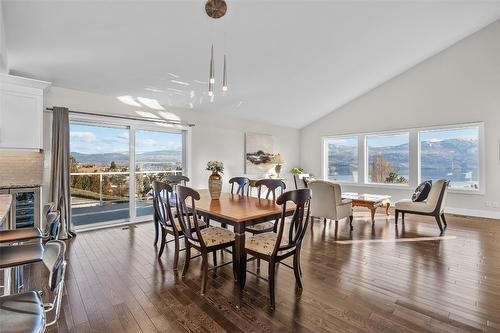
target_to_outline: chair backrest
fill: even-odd
[[[293,174],[295,187],[297,189],[309,188],[308,187],[307,179],[311,176],[310,175],[306,173],[301,173],[303,174]]]
[[[341,204],[342,201],[341,196],[341,188],[339,184],[333,183],[329,181],[315,180],[308,183],[308,187],[312,190],[311,211],[311,215],[317,217],[336,218],[337,214],[336,206]]]
[[[449,184],[449,180],[440,179],[433,182],[431,189],[427,198],[426,203],[436,211],[441,211],[443,203],[445,199],[446,194],[446,190]]]
[[[272,255],[273,256],[277,255],[279,251],[293,250],[301,246],[300,245],[307,229],[310,213],[309,203],[311,199],[311,189],[300,189],[298,190],[293,190],[286,192],[279,196],[276,203],[282,206],[282,215],[279,224],[277,234],[277,240]],[[290,201],[295,204],[295,209],[286,235],[283,235],[285,227],[287,204]]]
[[[249,189],[250,179],[246,177],[234,177],[229,180],[229,182],[231,185],[231,194],[235,193],[234,192],[234,184],[236,183],[238,186],[236,193],[236,194],[245,195],[249,196]],[[246,186],[246,190],[245,192],[245,188]]]
[[[55,310],[55,314],[54,319],[46,324],[46,326],[50,326],[56,323],[59,317],[63,292],[64,281],[66,269],[66,259],[65,261],[66,246],[64,242],[59,240],[48,241],[44,246],[43,262],[49,271],[49,288],[55,295],[53,302],[48,306],[44,306],[45,313],[54,310]]]
[[[52,211],[54,207],[54,203],[53,202],[49,202],[45,204],[42,209],[42,219],[44,227],[44,233],[45,235],[49,233],[49,226],[50,228],[48,221],[48,213]]]
[[[276,195],[276,190],[280,188],[280,195],[284,192],[286,188],[286,184],[281,180],[277,179],[262,179],[257,181],[255,185],[258,189],[258,196],[260,199],[261,195],[262,186],[264,186],[268,189],[265,198],[269,199],[270,194],[272,193],[272,201],[276,201],[277,196]]]
[[[65,258],[66,246],[64,242],[59,240],[54,240],[47,242],[44,246],[43,263],[49,271],[49,289],[52,291],[56,290],[59,285],[64,278],[64,270]]]
[[[47,214],[47,222],[46,220],[47,225],[46,232],[44,235],[44,239],[47,240],[57,240],[59,235],[60,223],[60,212],[56,210],[57,211],[49,211]]]
[[[187,176],[181,175],[167,175],[162,178],[162,181],[167,183],[173,187],[174,187],[177,185],[183,185],[185,186],[187,182],[191,181],[190,180]]]
[[[172,213],[170,200],[175,199],[175,194],[173,190],[172,186],[165,182],[157,181],[153,181],[153,205],[155,218],[157,222],[166,227],[171,227],[176,233],[181,231],[177,230],[174,222]]]
[[[196,213],[195,201],[200,200],[200,194],[193,189],[185,186],[179,185],[177,188],[177,217],[186,240],[195,245],[205,248],[206,246],[204,242],[200,231],[197,211]],[[189,209],[186,203],[187,200],[189,203]]]

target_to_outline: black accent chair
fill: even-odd
[[[249,194],[250,183],[250,179],[246,177],[234,177],[229,180],[229,182],[231,185],[231,194],[234,194],[234,188],[235,182],[238,186],[236,193],[237,194],[244,196],[244,195],[248,196]],[[246,187],[246,192],[245,190]]]
[[[66,266],[65,255],[66,247],[64,242],[55,240],[47,242],[44,247],[43,262],[50,272],[48,284],[48,288],[53,296],[53,302],[46,304],[42,303],[41,291],[32,291],[0,297],[0,305],[1,333],[12,333],[41,332],[45,331],[46,327],[50,326],[57,322],[60,312],[60,307],[63,294],[63,289]],[[47,314],[54,311],[54,317],[52,321],[47,322]]]
[[[280,263],[294,270],[296,286],[300,291],[303,287],[302,278],[302,272],[300,266],[300,251],[303,238],[307,229],[307,225],[309,220],[309,204],[311,197],[311,193],[310,189],[300,189],[286,192],[277,199],[277,204],[282,206],[282,215],[279,221],[279,225],[277,233],[264,233],[255,235],[246,240],[245,249],[246,255],[250,254],[254,257],[267,261],[269,264],[269,279],[268,277],[271,310],[275,308],[275,279],[276,265]],[[295,210],[293,214],[286,233],[285,229],[286,207],[288,202],[293,202],[295,205]],[[293,255],[293,267],[287,265],[283,260]],[[244,280],[241,285],[244,286]]]
[[[198,215],[196,211],[195,201],[200,200],[200,193],[191,188],[180,185],[177,188],[177,217],[185,238],[185,261],[182,273],[183,278],[188,270],[191,257],[191,248],[195,249],[201,253],[202,261],[202,272],[201,295],[205,294],[208,276],[208,253],[213,253],[214,259],[214,269],[230,263],[228,262],[218,266],[216,264],[216,254],[217,250],[222,250],[231,246],[234,260],[235,246],[235,236],[233,232],[227,229],[219,227],[213,227],[201,228],[201,224],[198,219]],[[237,275],[233,265],[233,272],[235,280]],[[189,206],[185,203],[189,200]]]

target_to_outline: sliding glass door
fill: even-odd
[[[154,180],[160,180],[167,175],[172,174],[182,174],[183,166],[183,154],[182,145],[183,141],[181,133],[174,133],[143,130],[135,130],[135,173],[136,185],[135,189],[136,205],[136,217],[149,216],[153,214],[152,199],[152,184]]]
[[[172,132],[156,130],[133,126],[96,125],[83,122],[72,122],[70,126],[70,178],[72,209],[72,220],[76,228],[87,227],[104,223],[125,222],[152,218],[153,211],[152,204],[152,184],[154,180],[160,179],[169,174],[182,174],[184,169],[183,132]],[[136,181],[131,183],[131,179]]]
[[[72,206],[72,221],[76,227],[115,220],[124,220],[130,218],[129,209],[130,204],[129,187],[129,169],[130,165],[129,152],[129,127],[115,127],[75,124],[70,124],[70,183]]]

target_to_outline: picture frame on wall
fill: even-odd
[[[272,135],[268,134],[246,132],[245,135],[245,174],[266,174],[270,172],[273,167],[272,161],[274,156],[273,152],[274,140]]]

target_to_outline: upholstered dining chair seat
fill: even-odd
[[[201,236],[204,242],[207,247],[219,245],[231,242],[235,240],[235,236],[233,232],[227,229],[219,227],[209,227],[200,230]],[[196,240],[195,232],[193,235]]]
[[[265,233],[255,235],[246,240],[245,245],[246,249],[266,255],[270,256],[274,249],[277,240],[278,234],[271,232]],[[283,255],[289,252],[293,249],[287,249],[289,250],[279,251],[277,255]],[[281,243],[284,246],[288,244],[286,237],[283,237]]]
[[[1,321],[0,328],[0,332],[5,333],[14,333],[41,332],[45,326],[44,322],[45,318],[43,304],[39,294],[34,291],[23,293],[0,297],[0,315]]]
[[[0,243],[9,242],[14,242],[23,241],[42,238],[42,233],[40,229],[36,227],[28,228],[16,229],[0,231]]]
[[[251,232],[252,231],[260,231],[274,228],[274,222],[269,221],[267,222],[260,223],[250,226],[249,225],[246,229]]]

